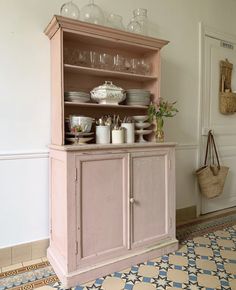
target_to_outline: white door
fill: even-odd
[[[206,135],[208,130],[212,129],[215,136],[216,143],[220,157],[221,164],[231,167],[226,182],[223,194],[217,198],[209,200],[203,197],[201,199],[201,212],[202,214],[231,207],[236,205],[236,113],[229,115],[224,115],[219,112],[219,92],[220,70],[220,61],[227,59],[234,65],[232,77],[232,90],[236,92],[236,43],[230,43],[206,36],[205,37],[205,58],[204,81],[202,107],[202,132],[201,153],[202,163],[204,159],[206,141],[207,137]]]

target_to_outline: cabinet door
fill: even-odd
[[[172,181],[170,180],[169,167],[169,157],[168,150],[159,150],[157,151],[135,153],[131,155],[131,178],[130,201],[131,227],[131,248],[133,248],[145,245],[155,245],[155,243],[168,236],[169,225],[168,227],[169,219],[173,214],[170,210],[169,198],[174,198],[173,186],[169,186]]]
[[[128,172],[128,155],[124,154],[91,155],[93,154],[81,157],[76,156],[76,165],[78,173],[77,188],[77,214],[78,218],[77,222],[78,226],[78,259],[79,265],[91,264],[91,262],[95,263],[103,260],[121,255],[127,250],[127,201],[128,192],[127,188],[128,184],[127,180]]]

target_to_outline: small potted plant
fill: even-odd
[[[164,133],[163,128],[164,122],[163,118],[166,117],[171,117],[175,116],[178,111],[175,107],[176,102],[172,102],[172,103],[165,101],[161,98],[160,98],[158,103],[151,103],[148,108],[148,114],[150,123],[151,122],[155,121],[156,125],[155,138],[156,136],[156,142],[164,142]]]

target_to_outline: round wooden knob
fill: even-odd
[[[135,201],[134,198],[130,198],[130,202],[132,205]]]

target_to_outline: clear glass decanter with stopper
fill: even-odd
[[[87,22],[102,25],[104,25],[105,21],[105,19],[104,14],[102,10],[98,5],[94,4],[94,0],[89,0],[89,4],[85,6],[81,9],[81,20]]]
[[[134,20],[135,20],[140,24],[141,28],[141,33],[144,35],[148,35],[148,22],[147,13],[147,9],[142,8],[138,8],[133,11]]]
[[[134,33],[141,34],[142,34],[142,28],[140,23],[133,18],[132,18],[128,25],[127,26],[127,31]]]
[[[77,5],[72,2],[74,1],[70,1],[65,3],[61,6],[60,13],[62,16],[71,18],[76,19],[78,20],[80,16],[80,12],[79,9]]]

